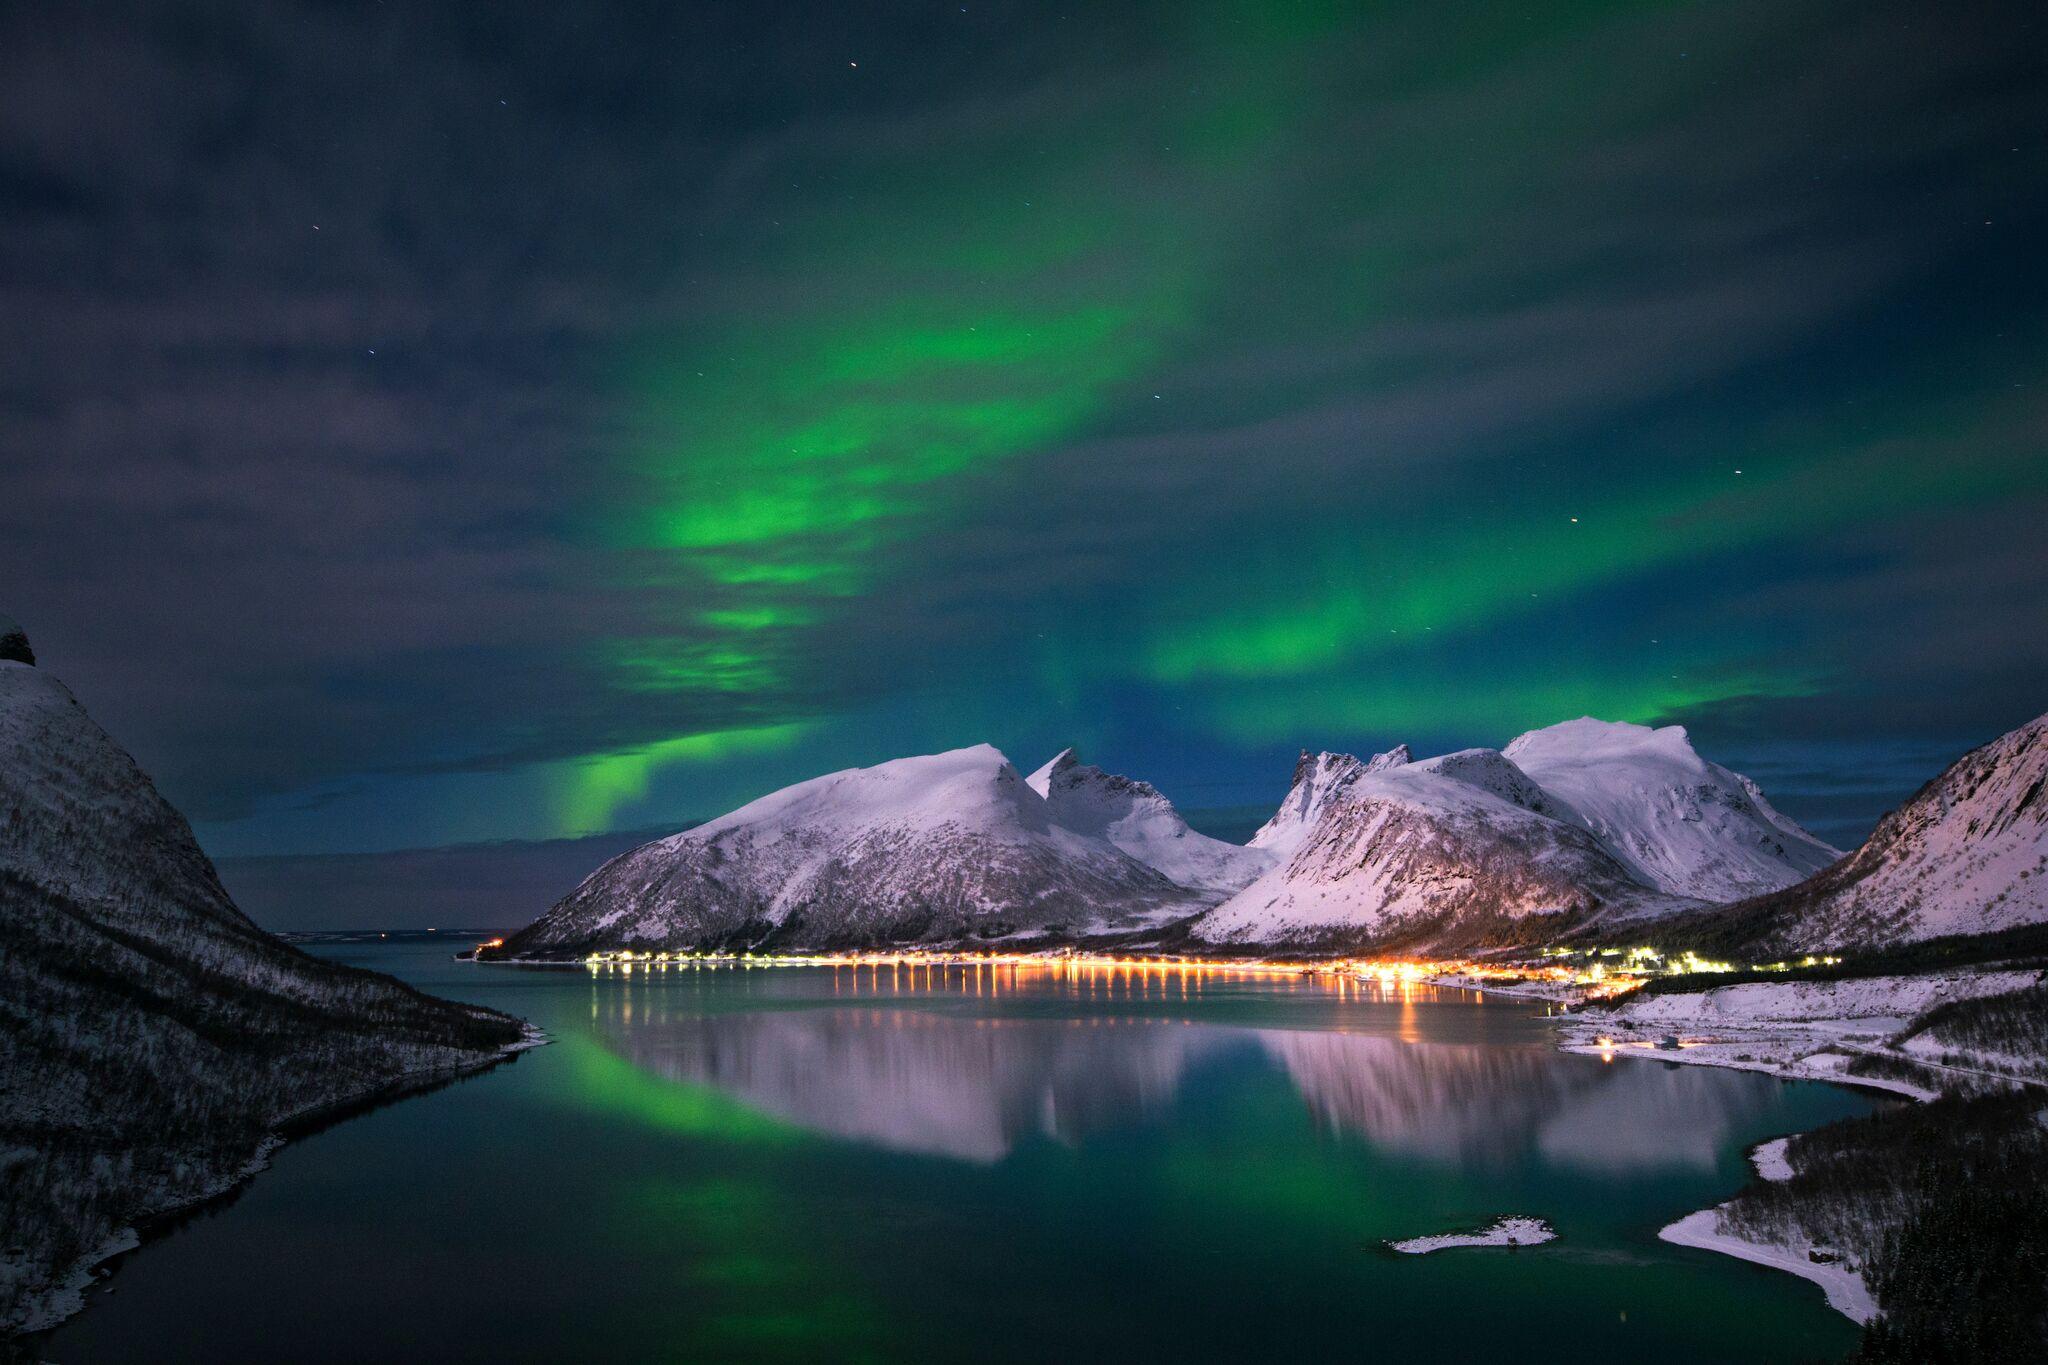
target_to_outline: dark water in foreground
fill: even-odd
[[[1800,1361],[1844,1353],[1856,1334],[1810,1284],[1656,1240],[1656,1227],[1740,1187],[1747,1143],[1868,1109],[1854,1093],[1735,1072],[1558,1055],[1530,1004],[1422,989],[1408,996],[1303,979],[795,969],[602,976],[454,963],[444,944],[329,945],[317,951],[535,1019],[559,1040],[489,1074],[362,1116],[285,1148],[239,1200],[143,1248],[41,1352],[55,1361],[663,1360],[1137,1361],[1202,1359]],[[1562,1237],[1544,1248],[1392,1256],[1380,1240],[1474,1225],[1506,1212],[1547,1217]]]

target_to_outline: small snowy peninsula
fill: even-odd
[[[1456,1248],[1504,1247],[1511,1248],[1536,1245],[1555,1240],[1557,1234],[1544,1219],[1524,1216],[1503,1216],[1488,1226],[1474,1231],[1437,1234],[1387,1242],[1391,1249],[1402,1254],[1419,1255]]]

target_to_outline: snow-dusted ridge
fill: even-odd
[[[1503,750],[1469,749],[1416,762],[1405,746],[1367,762],[1342,754],[1303,755],[1280,810],[1254,840],[1281,853],[1285,861],[1193,926],[1196,939],[1219,944],[1374,945],[1439,948],[1547,937],[1607,919],[1659,915],[1789,884],[1840,856],[1773,809],[1750,780],[1699,757],[1680,726],[1659,729],[1583,718],[1521,735]]]
[[[1417,761],[1405,744],[1370,758],[1303,751],[1280,807],[1243,848],[1195,833],[1156,787],[1084,764],[1068,749],[1025,778],[987,744],[825,775],[767,795],[718,819],[618,857],[492,956],[548,959],[616,949],[869,947],[892,943],[1060,942],[1095,936],[1185,932],[1186,942],[1234,951],[1267,947],[1434,946],[1539,938],[1607,918],[1664,914],[1752,888],[1784,886],[1835,855],[1768,806],[1752,782],[1698,757],[1683,732],[1582,719],[1521,736],[1504,750],[1470,749]]]
[[[1719,919],[1750,936],[1765,951],[1822,951],[1903,943],[1963,934],[1989,933],[2048,921],[2048,715],[2041,716],[1964,755],[1883,819],[1861,848],[1796,885],[1732,905]]]
[[[712,821],[614,858],[494,956],[561,956],[598,948],[823,947],[1133,931],[1187,916],[1216,901],[1220,892],[1181,884],[1112,841],[1111,829],[1159,858],[1179,817],[1149,788],[1111,792],[1112,779],[1047,780],[1059,806],[1023,779],[1000,752],[986,744],[833,773],[770,794]],[[1080,806],[1096,829],[1065,824],[1059,811]],[[1184,840],[1201,858],[1198,834]]]
[[[1781,888],[1826,866],[1843,856],[1774,809],[1751,780],[1700,757],[1682,726],[1651,727],[1581,718],[1523,734],[1508,745],[1503,755],[1597,838],[1640,881],[1667,894],[1709,901],[1726,901]]]
[[[495,1063],[535,1040],[506,1015],[434,999],[377,974],[320,962],[262,932],[233,905],[183,819],[55,678],[28,663],[25,640],[0,665],[0,1038],[0,1099],[16,1161],[33,1162],[34,1180],[0,1182],[0,1215],[9,1249],[0,1259],[0,1332],[50,1325],[79,1306],[79,1291],[96,1262],[133,1245],[137,1225],[221,1193],[256,1171],[284,1125]]]
[[[1067,829],[1101,838],[1182,886],[1228,894],[1246,885],[1277,862],[1277,854],[1264,848],[1231,844],[1193,831],[1172,804],[1149,783],[1110,774],[1098,767],[1081,764],[1072,749],[1064,750],[1026,779],[1027,785],[1047,801],[1051,820]]]

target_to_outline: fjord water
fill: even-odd
[[[465,965],[432,940],[323,946],[326,955],[534,1019],[557,1041],[492,1072],[348,1120],[287,1146],[244,1194],[145,1245],[40,1350],[51,1360],[566,1360],[1185,1361],[1215,1359],[1811,1360],[1844,1353],[1856,1335],[1808,1283],[1655,1239],[1662,1223],[1730,1195],[1746,1180],[1746,1145],[1869,1108],[1851,1091],[1704,1068],[1559,1055],[1529,1002],[1311,978],[1199,973],[823,968],[605,973]],[[1394,1256],[1382,1240],[1477,1225],[1503,1213],[1543,1216],[1561,1236],[1545,1247]]]

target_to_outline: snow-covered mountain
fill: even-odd
[[[65,1287],[67,1268],[105,1254],[118,1229],[233,1185],[284,1119],[488,1063],[521,1038],[518,1022],[488,1010],[435,1000],[383,976],[317,961],[263,932],[234,907],[186,823],[55,677],[36,667],[19,628],[0,634],[15,643],[0,661],[0,1150],[0,1221],[8,1247],[0,1256],[0,1331],[51,1322],[77,1307],[76,1285]]]
[[[1840,856],[1771,808],[1752,781],[1699,757],[1680,726],[1659,729],[1583,718],[1521,735],[1504,750],[1469,749],[1416,763],[1405,745],[1366,762],[1341,754],[1302,755],[1288,796],[1252,843],[1281,853],[1282,863],[1194,925],[1197,938],[1220,943],[1432,943],[1441,946],[1549,933],[1611,915],[1662,913],[1786,886]]]
[[[1727,902],[1785,886],[1825,867],[1843,855],[1773,809],[1752,780],[1706,760],[1695,751],[1683,726],[1655,728],[1586,717],[1531,731],[1513,740],[1503,752],[1508,759],[1581,823],[1639,880],[1670,895]]]
[[[1278,855],[1264,848],[1231,844],[1193,831],[1167,798],[1148,783],[1107,773],[1099,767],[1081,764],[1072,749],[1065,750],[1026,779],[1027,785],[1049,802],[1051,820],[1065,828],[1101,838],[1180,885],[1227,894],[1240,889],[1275,864]]]
[[[1769,950],[1859,949],[1953,935],[1992,932],[2048,921],[2048,714],[1964,755],[1881,821],[1859,850],[1794,886],[1714,911],[1714,918]]]
[[[1608,913],[1647,913],[1683,905],[1639,882],[1597,840],[1498,750],[1468,750],[1421,762],[1346,765],[1322,758],[1298,766],[1296,790],[1282,807],[1313,812],[1285,861],[1194,924],[1197,939],[1218,944],[1339,945],[1373,943],[1460,945],[1528,934],[1517,922],[1540,914],[1548,932]],[[1295,799],[1312,783],[1327,788],[1304,801]]]
[[[989,745],[827,775],[774,793],[710,823],[641,847],[609,863],[501,950],[504,956],[569,956],[596,949],[863,945],[1138,932],[1190,919],[1197,940],[1236,946],[1360,942],[1465,942],[1551,932],[1611,915],[1656,913],[1793,881],[1834,854],[1770,808],[1748,780],[1697,757],[1680,729],[1656,730],[1584,719],[1519,737],[1507,752],[1476,748],[1416,762],[1405,744],[1366,761],[1345,754],[1303,752],[1278,810],[1244,848],[1198,834],[1151,785],[1082,764],[1069,749],[1024,779]]]
[[[562,956],[598,948],[669,949],[710,946],[835,946],[1115,931],[1184,916],[1217,899],[1177,883],[1099,834],[1070,828],[995,748],[979,746],[829,774],[770,794],[713,821],[631,851],[606,864],[539,920],[507,941],[502,956]]]
[[[1366,762],[1348,754],[1301,751],[1288,792],[1275,813],[1251,838],[1249,846],[1270,851],[1282,859],[1291,855],[1325,807],[1358,776],[1410,762],[1412,756],[1405,743]]]

